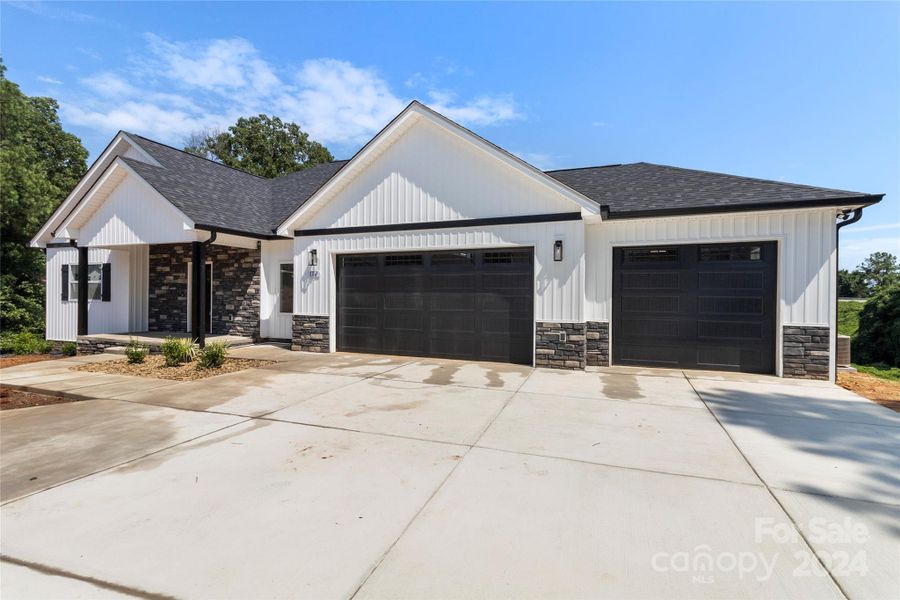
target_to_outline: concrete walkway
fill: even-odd
[[[1,383],[92,399],[76,403],[15,410],[0,414],[2,597],[484,598],[488,597],[897,598],[900,584],[900,415],[829,384],[715,373],[610,368],[589,372],[561,372],[506,365],[363,355],[307,355],[264,346],[236,349],[235,355],[276,360],[272,366],[190,383],[71,372],[71,363],[108,358],[90,356],[0,370]]]

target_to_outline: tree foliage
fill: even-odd
[[[326,147],[313,140],[294,122],[285,123],[279,118],[262,114],[251,117],[242,117],[225,132],[208,131],[195,132],[185,139],[184,150],[266,178],[272,178],[296,171],[312,165],[334,161],[333,157]]]
[[[838,296],[844,297],[867,298],[885,288],[900,282],[900,265],[895,256],[887,252],[875,252],[868,257],[853,271],[842,269],[838,271]]]
[[[900,368],[900,282],[882,288],[866,303],[859,316],[859,329],[852,341],[852,354],[854,362],[865,364],[882,363]]]
[[[27,247],[31,238],[73,188],[86,170],[87,151],[82,145],[80,139],[62,129],[57,113],[59,104],[52,98],[26,96],[17,85],[7,79],[5,66],[0,61],[0,206],[0,325],[4,332],[24,330],[43,330],[45,258],[39,250]]]

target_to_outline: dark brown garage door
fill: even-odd
[[[337,325],[337,345],[339,350],[346,351],[454,358],[531,364],[533,349],[533,249],[499,249],[353,255],[338,256]]]
[[[615,364],[730,370],[760,373],[773,373],[775,369],[775,336],[777,245],[773,242],[743,244],[681,245],[614,249],[612,355]]]

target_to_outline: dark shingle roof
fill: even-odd
[[[548,171],[548,175],[601,205],[608,205],[611,216],[617,217],[710,212],[752,208],[786,208],[798,205],[844,201],[864,203],[877,202],[880,196],[842,190],[824,188],[646,163],[627,164]]]
[[[271,236],[278,225],[300,206],[348,161],[338,161],[317,165],[274,179],[262,178],[176,149],[133,134],[128,134],[144,150],[160,163],[161,167],[125,157],[124,161],[161,194],[197,224],[223,228],[258,235]]]
[[[756,209],[772,209],[841,202],[867,204],[877,202],[881,196],[644,163],[627,164],[549,171],[545,173],[602,206],[608,206],[612,218]],[[338,161],[317,165],[274,179],[265,179],[176,149],[133,134],[128,135],[159,163],[161,168],[131,158],[123,158],[139,175],[197,224],[232,230],[260,236],[272,236],[278,226],[350,161]]]

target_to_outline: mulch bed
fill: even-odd
[[[17,355],[0,357],[0,368],[10,367],[49,360],[64,358],[66,357],[61,354],[27,354],[25,355]]]
[[[841,371],[838,375],[838,384],[845,388],[900,413],[900,382],[891,381],[860,372],[853,373]]]
[[[6,388],[0,388],[0,410],[5,410],[72,402],[76,400],[53,395],[46,395]]]
[[[166,367],[163,355],[148,355],[142,364],[129,364],[126,359],[86,364],[75,367],[71,370],[120,375],[125,375],[182,381],[203,379],[219,375],[275,364],[276,361],[232,358],[227,358],[221,367],[212,369],[200,369],[197,362],[184,363],[176,367]]]

